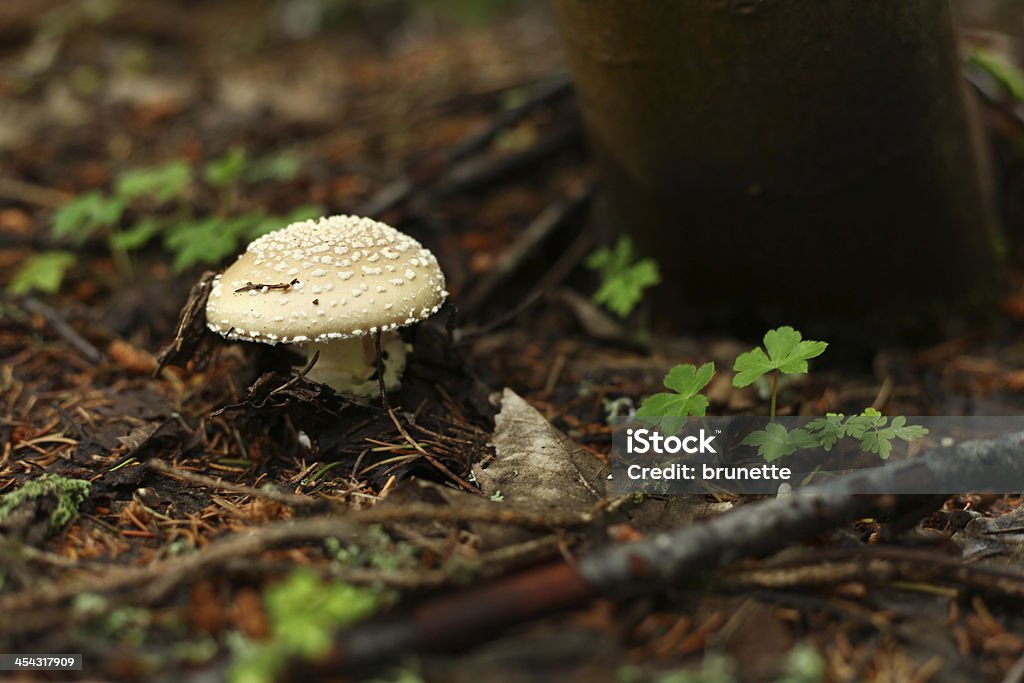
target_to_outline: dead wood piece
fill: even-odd
[[[214,272],[206,271],[191,289],[186,303],[182,310],[176,327],[174,340],[159,356],[157,369],[154,376],[158,376],[166,366],[172,364],[183,366],[194,357],[196,352],[205,339],[211,334],[206,327],[206,304],[210,294],[215,276]]]

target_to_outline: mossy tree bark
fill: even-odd
[[[902,330],[933,319],[936,311],[983,299],[992,292],[994,225],[982,173],[981,146],[974,135],[947,0],[554,0],[593,148],[603,171],[607,216],[615,228],[633,235],[641,247],[658,258],[663,271],[662,299],[714,323],[819,322],[876,340],[892,335],[865,329],[867,320]]]

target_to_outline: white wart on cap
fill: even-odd
[[[324,374],[340,371],[357,383],[365,382],[373,373],[372,355],[366,362],[367,348],[372,349],[372,334],[411,325],[437,312],[447,296],[444,276],[433,254],[416,240],[383,223],[367,218],[341,215],[295,223],[254,240],[236,262],[215,278],[206,311],[208,328],[229,339],[268,343],[301,343],[322,353],[309,377],[335,386]],[[395,335],[390,335],[385,346],[389,356],[405,355],[405,348]],[[326,356],[338,355],[339,365]],[[338,389],[363,394],[346,386]],[[359,344],[337,344],[346,339]]]

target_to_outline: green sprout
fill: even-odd
[[[747,387],[765,374],[772,373],[770,415],[773,420],[775,416],[779,374],[806,374],[808,370],[807,360],[821,355],[828,346],[827,342],[803,340],[800,332],[789,326],[784,326],[767,332],[763,337],[764,349],[757,347],[737,357],[733,369],[736,373],[733,378],[733,385],[738,388]]]
[[[601,247],[590,254],[585,261],[586,267],[599,272],[601,277],[601,284],[593,300],[622,318],[627,317],[633,310],[643,297],[644,290],[660,283],[660,275],[657,262],[650,258],[635,260],[632,239],[627,236],[621,236],[613,248]]]
[[[60,288],[67,271],[74,263],[75,257],[72,253],[65,251],[50,251],[36,254],[27,259],[12,279],[8,286],[9,292],[14,295],[22,295],[34,290],[50,294],[57,292]]]

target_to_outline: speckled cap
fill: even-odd
[[[206,310],[208,328],[226,338],[275,344],[351,338],[410,325],[435,314],[447,296],[445,279],[434,255],[416,240],[383,223],[368,218],[342,215],[295,223],[254,240],[236,262],[215,278]]]

